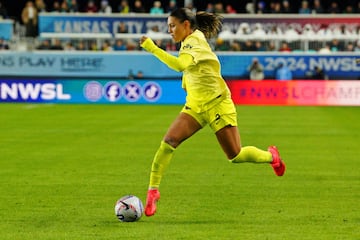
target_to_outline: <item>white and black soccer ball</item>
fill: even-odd
[[[144,210],[142,202],[139,198],[133,195],[128,195],[121,198],[116,202],[115,209],[115,214],[120,221],[125,222],[133,222],[139,220],[143,214],[143,210]]]

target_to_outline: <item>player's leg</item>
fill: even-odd
[[[215,131],[217,139],[228,158],[231,162],[236,163],[250,162],[257,163],[271,163],[272,166],[275,172],[278,176],[283,176],[285,169],[285,165],[280,158],[278,150],[273,146],[269,147],[267,152],[256,147],[252,146],[241,147],[240,135],[238,131],[237,124],[237,115],[235,107],[231,99],[226,99],[213,108],[214,109],[209,110],[209,115],[211,119],[209,119],[210,124],[211,128]]]
[[[285,173],[285,163],[281,159],[278,151],[275,146],[270,146],[267,151],[262,150],[256,147],[252,146],[241,147],[240,142],[240,138],[237,127],[233,126],[227,126],[216,132],[217,138],[224,151],[228,158],[232,163],[242,163],[246,162],[259,163],[270,163],[273,168],[276,175],[281,176]]]
[[[232,126],[228,125],[221,129],[216,132],[216,136],[220,145],[230,161],[234,163],[248,162],[261,163],[272,163],[272,155],[269,151],[264,151],[253,146],[241,147],[240,136],[238,132],[238,128],[236,126]]]
[[[187,113],[181,112],[171,125],[168,130],[163,139],[157,151],[153,160],[150,176],[150,181],[145,210],[145,214],[148,216],[154,215],[156,210],[156,201],[160,198],[160,194],[158,189],[164,172],[166,168],[169,164],[173,156],[174,150],[185,140],[191,136],[196,132],[202,128],[199,122],[193,117]]]
[[[159,187],[162,175],[166,167],[169,163],[173,155],[174,150],[185,140],[191,136],[200,129],[203,127],[192,117],[188,114],[181,112],[170,126],[161,143],[154,157],[151,171],[149,188],[157,188]]]

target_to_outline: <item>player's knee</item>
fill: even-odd
[[[176,138],[168,137],[168,136],[164,138],[163,141],[174,148],[175,148],[179,145],[180,145],[181,142],[175,139]]]

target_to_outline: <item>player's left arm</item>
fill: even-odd
[[[170,54],[165,51],[157,46],[155,44],[150,38],[146,38],[141,44],[141,48],[142,47],[147,51],[151,53],[164,63],[170,68],[176,71],[182,72],[183,71],[192,64],[193,64],[193,59],[192,55],[184,53],[185,54],[181,54],[177,57]]]

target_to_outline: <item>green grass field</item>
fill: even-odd
[[[157,239],[212,239],[305,240],[360,239],[360,149],[360,107],[284,107],[238,106],[239,127],[243,145],[255,145],[263,149],[272,144],[277,145],[287,165],[287,171],[283,177],[276,177],[269,164],[229,164],[209,127],[205,128],[178,148],[171,164],[162,180],[161,191],[162,195],[157,214],[152,218],[142,217],[138,223],[120,223],[114,214],[114,205],[117,199],[126,194],[138,195],[144,203],[152,158],[168,126],[182,106],[89,105],[60,105],[0,104],[0,218],[0,240],[27,239]]]

